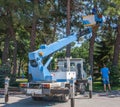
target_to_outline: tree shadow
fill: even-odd
[[[55,100],[57,99],[42,99],[39,101],[35,101],[30,97],[26,98],[23,96],[18,96],[16,97],[23,98],[25,99],[18,100],[18,101],[14,103],[9,103],[11,104],[7,103],[0,103],[0,104],[4,104],[4,105],[0,107],[52,107],[58,104],[62,103],[63,104],[67,102],[59,102]],[[11,96],[10,98],[12,98]]]

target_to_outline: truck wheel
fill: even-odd
[[[67,102],[69,99],[69,94],[65,94],[61,96],[61,101],[63,102]]]
[[[31,98],[35,101],[37,101],[37,97],[33,97]]]
[[[80,94],[84,94],[85,92],[85,85],[84,84],[80,84]]]
[[[43,99],[40,97],[33,97],[31,98],[35,101],[39,101]]]

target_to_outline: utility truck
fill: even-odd
[[[57,63],[58,67],[59,68],[55,71],[54,72],[48,69],[48,67],[53,58],[54,57],[50,55],[52,55],[56,52],[60,50],[71,43],[78,40],[79,37],[87,34],[92,32],[90,31],[92,31],[90,27],[86,27],[88,28],[84,30],[78,34],[76,33],[70,35],[66,37],[48,45],[42,44],[39,49],[33,52],[30,52],[29,55],[29,66],[28,64],[29,69],[28,73],[29,77],[29,82],[26,84],[21,84],[21,86],[27,86],[25,93],[28,95],[29,95],[35,100],[37,100],[42,97],[55,97],[59,99],[57,100],[63,101],[67,101],[69,100],[70,92],[70,81],[73,80],[75,85],[75,93],[80,92],[80,93],[84,93],[85,89],[85,85],[87,82],[87,75],[84,69],[84,59],[80,58],[77,59],[73,58],[66,58],[58,59]],[[87,24],[91,24],[90,23],[88,16],[86,19],[85,17],[83,23]],[[46,56],[48,59],[45,63]],[[99,19],[97,22],[98,23]],[[101,19],[100,22],[101,24]],[[92,83],[91,81],[90,83]],[[93,19],[92,20],[93,22]]]
[[[27,85],[26,92],[26,94],[32,96],[33,99],[36,100],[42,97],[55,97],[59,99],[57,100],[64,101],[68,101],[70,93],[70,80],[73,79],[75,84],[78,80],[83,80],[87,81],[87,75],[83,68],[83,64],[84,60],[79,58],[77,59],[68,58],[62,59],[58,59],[58,69],[55,71],[54,72],[49,70],[48,67],[50,63],[53,58],[52,55],[45,63],[44,60],[45,58],[54,53],[62,48],[75,41],[78,39],[78,34],[73,34],[69,36],[67,36],[67,37],[57,41],[47,46],[48,45],[41,45],[39,49],[33,52],[30,52],[29,55],[29,81]],[[77,88],[80,92],[84,91],[82,86],[82,89],[79,83],[79,89]],[[42,63],[44,62],[44,64]],[[77,86],[78,88],[78,85]]]

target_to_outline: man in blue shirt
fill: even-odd
[[[108,85],[109,92],[110,90],[111,92],[111,88],[109,78],[109,72],[110,74],[109,67],[108,69],[104,63],[103,68],[102,67],[100,73],[101,71],[101,73],[104,86],[104,90],[106,93],[106,85]]]

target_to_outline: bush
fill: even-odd
[[[110,81],[112,86],[116,86],[116,85],[120,84],[120,69],[119,71],[120,68],[117,66],[112,66],[110,70]]]

